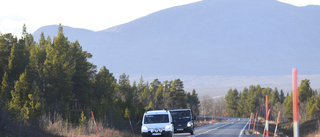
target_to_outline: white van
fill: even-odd
[[[169,111],[165,110],[151,110],[153,111],[148,111],[144,113],[142,122],[141,131],[142,137],[156,136],[173,137],[174,135],[174,127],[172,122],[172,117]]]

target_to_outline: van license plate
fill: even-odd
[[[151,134],[156,136],[157,135],[161,135],[161,133],[153,133]]]
[[[177,131],[182,131],[184,129],[177,129]]]

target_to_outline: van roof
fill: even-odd
[[[185,111],[190,110],[191,112],[191,109],[176,109],[174,110],[169,110],[172,111]]]
[[[145,112],[146,115],[159,114],[167,114],[171,112],[164,110],[151,110],[153,111],[149,111]]]

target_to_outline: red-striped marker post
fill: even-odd
[[[258,132],[259,124],[259,119],[261,112],[261,107],[260,109],[259,116],[258,117],[257,128],[256,128]],[[257,133],[256,136],[257,137]]]
[[[269,113],[266,117],[266,137],[269,137],[269,124],[268,126],[269,122]],[[268,104],[268,95],[266,95],[266,113],[269,109]]]
[[[277,122],[275,129],[274,136],[274,137],[278,136],[276,134],[279,121],[280,115],[281,112],[279,111]]]
[[[252,117],[251,123],[253,126],[254,117],[254,113],[251,113]]]
[[[250,133],[250,129],[252,117],[252,113],[251,113],[249,125],[248,130]]]
[[[263,137],[265,136],[266,128],[267,130],[268,125],[266,123],[263,135]],[[266,115],[266,118],[268,118],[270,113],[270,109],[269,109]]]
[[[213,113],[212,116],[212,124],[214,122],[213,119]]]
[[[132,132],[134,136],[135,137],[134,131],[132,126],[131,121],[128,113],[128,117],[129,121],[132,131]]]
[[[294,137],[299,137],[299,114],[298,97],[298,93],[297,76],[297,69],[294,68],[292,71],[292,80],[293,86],[292,84],[293,92],[293,118],[294,122],[293,123],[294,133]]]
[[[255,128],[257,115],[258,113],[256,111],[256,116],[255,116],[254,121],[253,132],[253,136],[255,133]]]
[[[91,111],[93,118],[96,129],[98,136],[99,137],[100,137],[97,127],[94,116],[93,112]]]

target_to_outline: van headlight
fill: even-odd
[[[170,130],[171,129],[171,125],[167,125],[166,127],[165,125],[165,129],[169,129]]]
[[[192,121],[190,121],[187,123],[187,127],[191,127],[192,125]]]
[[[142,126],[141,129],[143,132],[148,132],[148,128],[146,126]]]

